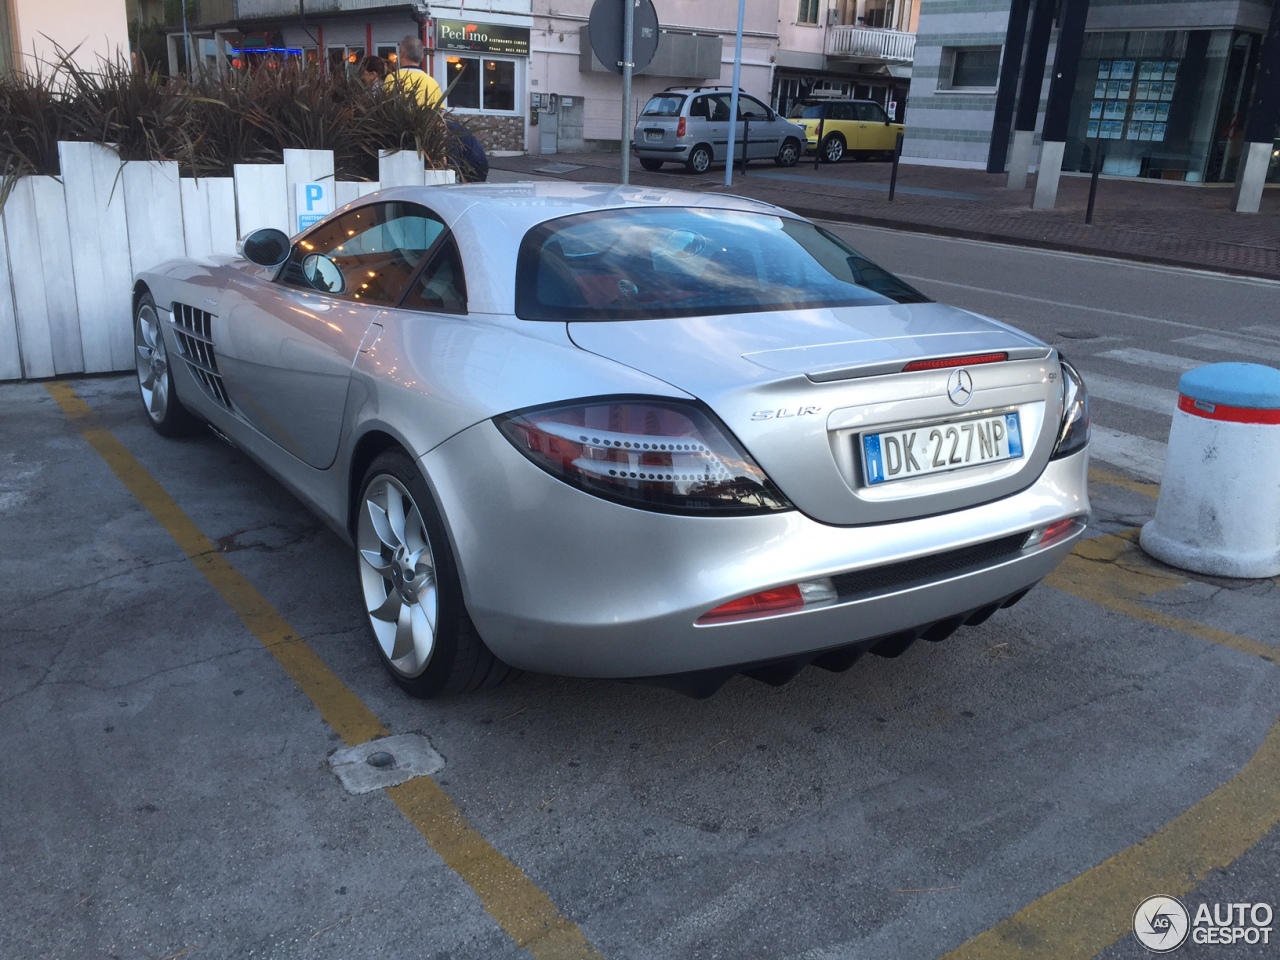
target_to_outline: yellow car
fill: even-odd
[[[823,162],[836,163],[848,152],[863,157],[892,155],[895,150],[897,135],[904,130],[903,124],[892,122],[879,103],[868,100],[845,100],[806,99],[795,102],[790,111],[789,119],[805,128],[807,154],[817,150]]]

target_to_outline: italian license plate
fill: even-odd
[[[663,138],[663,132],[659,130],[645,130],[645,138],[646,142],[660,142]]]
[[[865,480],[872,485],[1023,457],[1023,447],[1018,413],[1011,412],[985,417],[861,435]]]

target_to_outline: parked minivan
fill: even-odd
[[[731,89],[723,86],[673,87],[651,97],[640,114],[633,133],[632,149],[644,170],[658,170],[664,162],[681,162],[693,173],[704,173],[714,162],[724,162],[727,156],[731,111]],[[735,161],[742,159],[745,140],[746,159],[772,159],[778,166],[794,166],[800,157],[805,134],[804,128],[787,120],[759,100],[740,91],[738,95],[738,116],[735,134]]]

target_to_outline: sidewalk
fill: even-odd
[[[699,176],[671,163],[655,173],[645,172],[633,159],[628,177],[633,185],[732,193],[770,202],[810,217],[891,227],[897,229],[1060,250],[1280,280],[1280,188],[1266,188],[1259,214],[1234,214],[1230,209],[1232,187],[1104,177],[1099,182],[1092,226],[1084,223],[1090,180],[1086,175],[1063,176],[1055,210],[1031,210],[1034,176],[1024,190],[1005,189],[1006,176],[968,170],[901,164],[893,202],[888,199],[891,163],[848,161],[814,168],[811,159],[787,170],[760,160],[734,172],[733,186],[725,188],[723,166]],[[491,167],[511,174],[590,182],[619,183],[621,158],[616,154],[559,154],[492,158]]]

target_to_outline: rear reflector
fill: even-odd
[[[902,372],[912,372],[944,369],[1006,361],[1008,357],[1007,352],[992,353],[946,358],[914,361],[905,365]]]
[[[1053,522],[1044,527],[1031,531],[1026,540],[1023,549],[1035,546],[1044,547],[1061,540],[1084,527],[1084,520],[1079,517],[1072,517]]]
[[[807,605],[837,600],[837,593],[831,579],[825,578],[770,589],[725,603],[700,617],[695,624],[702,625],[748,619],[801,609]]]

